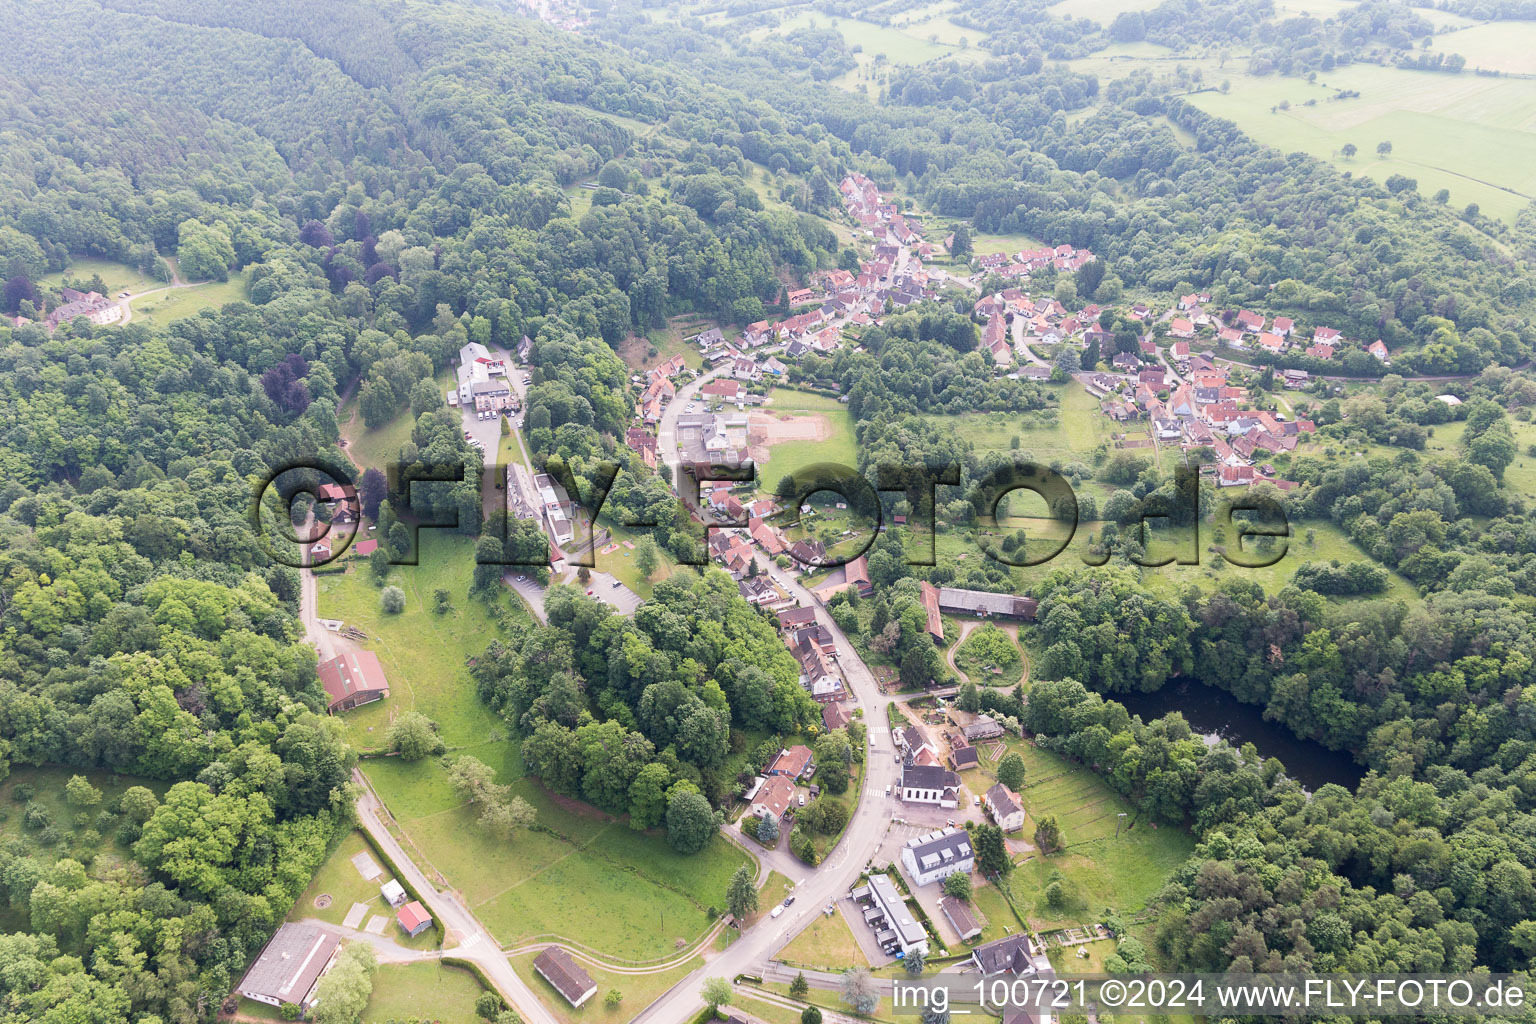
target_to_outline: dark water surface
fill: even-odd
[[[1251,741],[1262,757],[1280,759],[1287,775],[1312,792],[1329,783],[1339,784],[1353,791],[1365,772],[1347,752],[1330,750],[1313,741],[1300,738],[1282,724],[1264,720],[1261,706],[1242,703],[1221,689],[1187,678],[1171,680],[1155,692],[1105,695],[1121,704],[1147,722],[1174,711],[1180,712],[1196,734],[1224,739],[1235,747]]]

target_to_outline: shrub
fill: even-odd
[[[381,609],[388,614],[398,614],[404,611],[405,605],[405,594],[399,586],[390,585],[385,587],[381,594]]]

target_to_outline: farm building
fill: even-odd
[[[938,598],[939,608],[943,613],[966,614],[995,618],[1014,618],[1029,622],[1034,621],[1038,603],[1034,598],[946,587],[940,588]]]
[[[419,901],[412,901],[397,909],[397,921],[402,929],[410,936],[414,937],[424,932],[432,926],[434,920]]]
[[[389,693],[388,683],[376,655],[372,651],[360,650],[341,655],[319,664],[317,672],[328,699],[328,712],[333,713],[347,710],[388,697]]]
[[[534,969],[559,992],[564,999],[574,1007],[578,1007],[597,992],[597,985],[589,975],[565,949],[555,946],[549,946],[544,949],[533,962]]]

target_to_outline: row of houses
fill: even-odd
[[[1060,272],[1071,273],[1097,258],[1091,250],[1077,249],[1072,245],[1064,243],[1053,247],[1045,247],[1012,253],[995,252],[976,256],[975,262],[983,273],[1018,279],[1027,279],[1035,273],[1050,268]]]
[[[1336,359],[1346,342],[1339,329],[1320,325],[1314,327],[1308,343],[1301,339],[1295,322],[1292,318],[1281,316],[1271,317],[1245,308],[1232,313],[1212,314],[1205,309],[1212,297],[1205,293],[1192,293],[1180,297],[1170,315],[1168,334],[1176,339],[1193,339],[1202,328],[1210,330],[1220,344],[1237,349],[1252,349],[1276,356],[1301,349],[1308,357],[1324,360]],[[1365,351],[1386,365],[1391,365],[1390,351],[1380,338],[1365,347]]]

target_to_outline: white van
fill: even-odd
[[[781,904],[774,907],[770,914],[770,918],[777,918],[785,911],[785,907]]]

